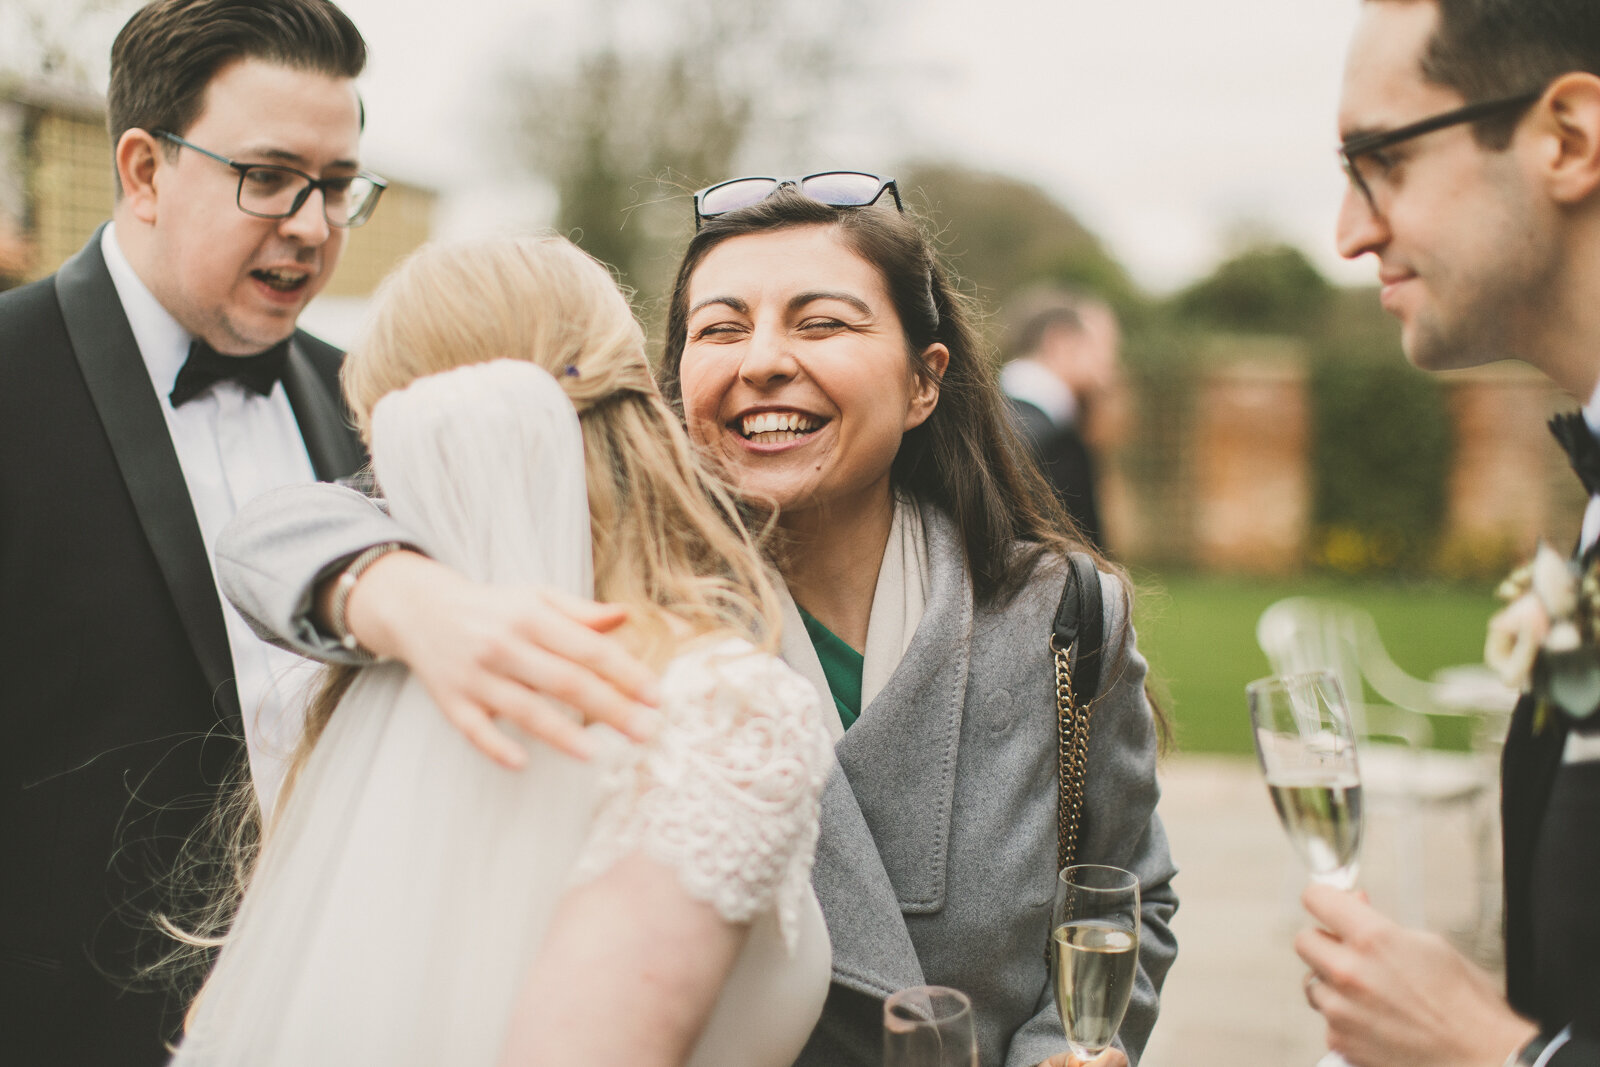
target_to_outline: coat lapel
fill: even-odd
[[[328,388],[303,349],[298,332],[290,346],[282,381],[318,480],[332,481],[349,476],[362,467],[365,459],[357,440],[348,428],[343,410],[336,397],[330,394]]]
[[[852,978],[881,994],[923,981],[903,915],[935,912],[943,907],[958,743],[966,691],[972,618],[970,587],[952,523],[940,513],[924,511],[931,568],[929,598],[921,624],[893,677],[835,747],[840,766],[824,794],[822,834],[813,878],[833,938],[835,979],[849,985]]]
[[[181,617],[185,631],[220,709],[234,719],[240,712],[222,610],[188,489],[162,412],[100,250],[100,232],[56,273],[55,287],[72,347],[143,530]]]
[[[842,769],[836,766],[822,796],[821,827],[813,869],[813,886],[826,919],[833,953],[832,970],[834,982],[881,999],[898,989],[924,984],[924,977],[901,912],[894,887],[880,857],[878,846]]]

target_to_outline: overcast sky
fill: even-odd
[[[1360,0],[1028,0],[889,0],[897,6],[853,46],[877,66],[873,92],[889,94],[888,107],[845,107],[815,135],[816,165],[882,170],[908,158],[947,159],[1009,173],[1044,186],[1104,239],[1143,284],[1163,292],[1205,273],[1245,235],[1264,231],[1291,240],[1340,281],[1371,281],[1371,266],[1341,264],[1331,249],[1332,223],[1342,185],[1333,151],[1340,65]],[[503,168],[492,150],[504,70],[557,54],[586,7],[566,0],[341,0],[371,45],[371,64],[363,85],[369,119],[364,152],[375,169],[435,185],[449,195],[440,220],[445,229],[484,229],[507,217],[524,226],[547,220],[551,203],[525,183],[487,180]],[[124,4],[99,30],[101,55],[131,4]]]

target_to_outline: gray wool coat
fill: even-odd
[[[923,984],[954,985],[974,1000],[982,1067],[1028,1067],[1066,1048],[1044,957],[1055,883],[1056,793],[1054,675],[1047,637],[1066,573],[1059,560],[1045,560],[1015,599],[1005,606],[976,606],[953,521],[935,509],[924,507],[931,587],[921,622],[890,681],[836,745],[837,767],[825,789],[813,881],[833,942],[833,981],[824,1013],[797,1064],[807,1067],[875,1067],[881,1061],[881,1001],[896,989]],[[1083,834],[1077,860],[1127,868],[1141,880],[1140,972],[1118,1043],[1136,1066],[1156,1019],[1159,989],[1177,953],[1169,923],[1178,903],[1171,884],[1175,871],[1157,814],[1156,733],[1143,688],[1147,665],[1136,650],[1122,583],[1101,574],[1107,640],[1100,692],[1094,696]],[[403,530],[358,493],[319,484],[269,493],[241,511],[218,542],[218,573],[225,592],[262,636],[323,660],[349,659],[309,618],[313,584],[374,543],[407,539]]]

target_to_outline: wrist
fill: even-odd
[[[400,651],[397,633],[391,623],[396,604],[404,604],[407,575],[420,568],[425,570],[431,561],[405,545],[377,546],[357,557],[334,577],[330,585],[327,613],[330,633],[349,649],[367,651],[379,658],[397,658]]]

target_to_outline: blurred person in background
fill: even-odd
[[[1101,300],[1060,290],[1025,293],[1008,311],[1007,362],[1002,369],[1000,381],[1012,414],[1037,463],[1085,539],[1103,552],[1106,545],[1098,501],[1095,447],[1106,438],[1121,381],[1118,363],[1120,332],[1113,310]]]
[[[1553,422],[1591,496],[1575,563],[1592,572],[1600,520],[1600,463],[1600,265],[1600,7],[1591,0],[1365,0],[1346,64],[1338,121],[1349,184],[1338,219],[1338,248],[1349,259],[1371,253],[1377,261],[1383,306],[1400,320],[1403,349],[1415,366],[1440,371],[1514,357],[1536,367],[1583,405],[1583,412]],[[1511,724],[1502,762],[1507,990],[1436,936],[1399,927],[1356,894],[1312,886],[1303,897],[1318,926],[1300,933],[1296,948],[1308,966],[1306,998],[1326,1018],[1329,1045],[1357,1067],[1499,1067],[1512,1064],[1566,1067],[1600,1065],[1600,718],[1590,706],[1569,710],[1539,680],[1553,665],[1541,656]],[[1553,620],[1539,605],[1518,627],[1532,652]],[[1595,650],[1592,618],[1569,653]]]

